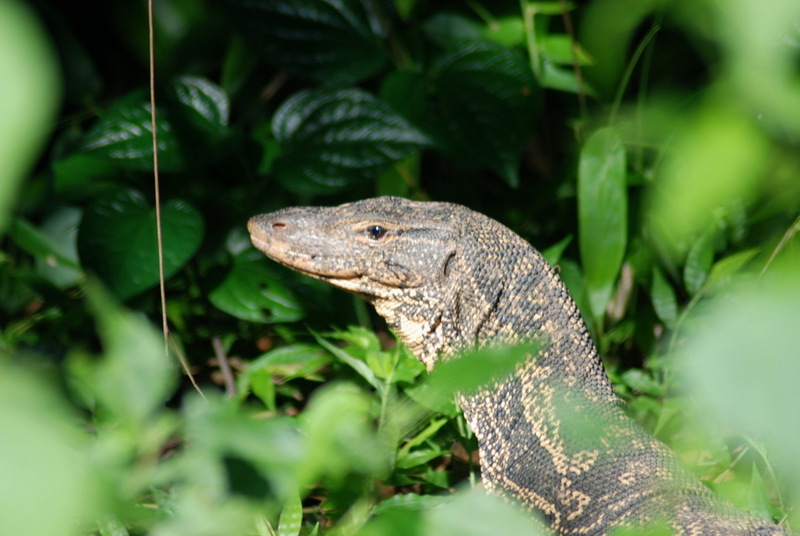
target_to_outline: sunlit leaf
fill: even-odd
[[[0,441],[0,496],[3,514],[0,518],[0,534],[46,534],[54,536],[75,536],[86,533],[79,525],[92,522],[98,513],[101,502],[97,494],[97,475],[93,473],[86,450],[90,438],[77,425],[79,421],[65,398],[57,395],[60,391],[56,385],[49,385],[5,361],[0,364],[0,427],[3,437]],[[42,498],[46,498],[46,511],[42,510]]]
[[[20,183],[34,163],[36,157],[52,128],[54,114],[58,106],[61,86],[60,69],[56,55],[49,42],[47,29],[37,21],[36,10],[24,2],[1,2],[0,7],[0,69],[3,79],[0,89],[0,180],[0,233],[3,231]]]
[[[281,513],[278,527],[277,536],[298,536],[302,526],[303,514],[301,498],[296,492],[290,495]]]
[[[768,160],[769,141],[739,109],[731,105],[722,105],[715,101],[710,103],[691,121],[682,128],[666,155],[664,164],[659,167],[659,175],[653,197],[652,229],[665,253],[679,258],[687,252],[698,235],[717,221],[730,221],[736,217],[739,207],[746,206],[753,200]]]
[[[597,320],[603,317],[605,307],[619,273],[627,244],[627,213],[626,164],[625,149],[617,133],[613,129],[607,128],[598,131],[591,136],[581,151],[578,175],[578,197],[579,243],[591,311]]]
[[[108,409],[121,424],[131,427],[135,430],[148,421],[165,402],[177,380],[174,363],[165,353],[163,342],[152,325],[142,316],[125,310],[114,304],[110,296],[98,285],[90,285],[86,294],[98,324],[98,329],[103,345],[104,357],[92,374],[92,387],[101,406]]]
[[[800,412],[800,403],[795,395],[797,378],[800,378],[800,331],[797,327],[800,280],[794,268],[766,276],[762,279],[733,289],[706,306],[691,321],[687,330],[688,341],[680,353],[681,364],[677,368],[695,396],[706,406],[708,419],[764,440],[784,473],[800,479],[796,458],[796,448],[800,441],[800,426],[796,417]]]

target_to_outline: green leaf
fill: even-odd
[[[70,402],[59,394],[63,391],[59,385],[45,383],[41,374],[37,376],[24,372],[20,364],[24,359],[23,355],[14,355],[0,361],[0,429],[4,438],[0,441],[0,502],[3,506],[3,513],[0,517],[0,534],[45,534],[53,536],[76,536],[84,534],[100,511],[104,499],[98,492],[98,475],[93,472],[88,453],[92,451],[89,434],[78,426],[80,419],[72,410]],[[46,496],[46,512],[41,508]]]
[[[289,73],[302,77],[339,85],[358,82],[375,74],[384,64],[388,57],[384,43],[384,35],[379,22],[373,11],[363,2],[355,0],[226,0],[222,5],[236,28],[251,45],[268,61]]]
[[[164,344],[153,327],[143,316],[124,310],[116,305],[111,298],[98,284],[88,284],[87,297],[96,320],[104,351],[104,357],[98,366],[94,367],[91,374],[91,387],[100,403],[113,414],[115,420],[135,430],[153,418],[165,402],[177,379],[172,361],[165,353]]]
[[[441,418],[433,421],[424,429],[411,439],[405,443],[398,453],[398,461],[409,453],[409,451],[415,447],[419,446],[436,434],[449,420],[448,418]]]
[[[52,133],[55,113],[59,104],[61,85],[61,67],[48,39],[48,31],[37,21],[37,11],[24,2],[0,2],[0,71],[4,80],[0,85],[0,170],[0,233],[4,231],[20,183],[33,165],[48,136]]]
[[[573,50],[573,41],[568,35],[562,34],[549,34],[542,37],[540,44],[542,48],[542,55],[555,64],[562,65],[573,66],[576,59],[579,65],[584,66],[592,64],[591,59],[586,52],[579,45]]]
[[[797,446],[800,442],[800,428],[797,424],[798,411],[797,380],[800,376],[800,332],[798,328],[798,305],[800,301],[800,278],[795,266],[787,266],[769,273],[760,279],[737,285],[701,306],[687,321],[688,337],[679,355],[680,363],[675,368],[704,409],[701,413],[712,423],[728,427],[764,441],[778,471],[796,482],[800,480],[800,467],[796,462]]]
[[[518,165],[525,146],[535,126],[538,87],[526,62],[512,50],[487,41],[463,42],[456,48],[439,57],[432,69],[432,80],[435,98],[424,121],[425,128],[436,135],[438,146],[466,165],[477,165],[492,170],[514,188],[519,184]]]
[[[334,355],[338,359],[349,366],[354,370],[373,387],[379,392],[383,392],[383,384],[377,378],[375,374],[364,361],[358,359],[349,354],[346,350],[335,346],[317,334],[312,331],[312,334],[320,345]]]
[[[62,243],[57,242],[22,218],[13,219],[9,228],[9,235],[18,246],[30,254],[46,262],[48,266],[66,268],[75,271],[81,271],[75,259],[74,240],[72,251]],[[76,225],[80,218],[80,211],[69,219],[69,224]]]
[[[500,534],[523,534],[533,536],[543,536],[545,532],[539,529],[530,515],[497,496],[487,494],[482,490],[475,489],[457,494],[453,500],[424,512],[425,534],[441,536],[494,536]]]
[[[716,223],[734,221],[742,208],[755,200],[770,160],[771,146],[768,137],[752,123],[752,118],[736,104],[724,99],[718,99],[713,93],[712,100],[681,129],[670,144],[670,151],[665,153],[664,163],[659,166],[652,197],[651,224],[655,239],[669,256],[679,260],[688,250],[696,236]]]
[[[426,464],[431,461],[447,453],[446,451],[426,449],[419,450],[415,450],[398,457],[396,463],[396,467],[400,469],[408,469]]]
[[[467,394],[472,393],[493,382],[500,381],[511,373],[519,363],[537,353],[542,345],[533,341],[525,344],[497,346],[492,346],[461,353],[457,359],[452,359],[439,363],[425,381],[427,388],[416,390],[414,399],[429,408],[441,407],[451,400],[455,393]]]
[[[526,0],[524,4],[525,6],[536,14],[541,15],[562,15],[565,9],[570,11],[574,7],[571,2],[564,3],[556,1],[528,1]]]
[[[227,96],[221,89],[207,80],[198,77],[184,76],[172,80],[159,94],[158,105],[157,128],[160,169],[164,171],[179,171],[199,163],[209,162],[224,152],[227,147],[229,106]],[[108,159],[125,168],[143,171],[153,171],[151,109],[147,90],[141,88],[117,100],[85,136],[82,142],[81,149],[88,154]]]
[[[238,392],[241,397],[246,396],[251,390],[271,410],[275,411],[275,383],[282,383],[297,378],[301,378],[313,381],[324,381],[319,371],[331,362],[331,358],[320,347],[307,344],[291,344],[267,352],[251,362],[245,371],[238,378]]]
[[[662,273],[656,266],[653,270],[651,290],[651,298],[654,309],[660,320],[669,328],[674,328],[678,318],[678,305],[674,290]]]
[[[555,244],[540,252],[550,265],[555,266],[558,264],[564,251],[572,241],[573,235],[570,234]]]
[[[632,368],[626,371],[622,375],[622,379],[628,387],[636,391],[655,397],[662,397],[665,393],[665,389],[663,385],[658,382],[648,373],[641,369]]]
[[[481,38],[482,29],[482,25],[474,20],[463,15],[452,13],[437,13],[431,17],[424,23],[423,27],[428,37],[439,46],[446,49],[455,48],[464,42],[477,40]]]
[[[119,299],[127,299],[156,285],[159,279],[155,209],[150,206],[142,194],[133,190],[121,190],[98,199],[85,210],[78,234],[78,250],[83,267],[96,273]],[[200,214],[188,203],[178,200],[169,200],[162,205],[162,216],[165,278],[169,278],[191,259],[202,241],[204,225]]]
[[[301,499],[299,493],[292,493],[281,512],[277,534],[277,536],[298,536],[302,525],[303,516]]]
[[[621,267],[626,246],[627,234],[627,205],[625,149],[616,131],[610,128],[605,128],[593,133],[581,151],[578,174],[578,195],[579,245],[591,310],[595,319],[602,319],[606,305]]]
[[[53,259],[48,256],[37,258],[37,271],[55,286],[62,289],[75,285],[85,276],[79,266],[77,247],[77,234],[79,225],[82,218],[82,210],[72,207],[60,207],[51,213],[42,224],[41,228],[42,232],[59,256],[58,262],[53,264]]]
[[[305,311],[293,292],[281,280],[277,268],[267,263],[261,253],[250,247],[234,256],[233,267],[222,283],[212,290],[209,296],[211,303],[219,309],[240,319],[252,322],[269,323],[292,322],[305,317]]]
[[[713,260],[714,253],[713,240],[713,233],[709,231],[700,236],[695,242],[689,250],[684,268],[683,275],[684,281],[687,289],[692,296],[696,295],[702,288],[707,279]]]
[[[282,153],[271,170],[289,190],[306,194],[319,194],[336,192],[378,175],[392,164],[428,144],[429,139],[383,102],[368,93],[358,89],[318,89],[299,92],[284,102],[273,117],[273,135],[280,142]]]
[[[716,262],[711,269],[705,287],[708,292],[716,288],[730,283],[735,275],[751,260],[758,254],[759,250],[757,247],[732,254]]]
[[[307,451],[300,469],[298,480],[299,485],[304,486],[316,482],[321,474],[336,480],[355,473],[370,473],[387,468],[391,451],[387,445],[382,444],[371,428],[372,419],[370,412],[372,398],[351,384],[339,383],[328,384],[316,391],[303,415],[303,429],[307,436]]]

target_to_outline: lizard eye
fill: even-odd
[[[366,228],[366,233],[367,237],[373,240],[379,240],[385,236],[387,231],[384,227],[377,225],[371,225]]]

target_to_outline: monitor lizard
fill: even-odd
[[[542,349],[519,364],[510,376],[459,398],[463,413],[479,442],[482,477],[487,489],[519,503],[558,534],[606,535],[623,526],[642,530],[660,523],[679,535],[789,535],[787,529],[737,510],[704,486],[664,443],[650,436],[624,413],[577,307],[556,272],[529,243],[495,220],[460,205],[437,202],[417,202],[395,197],[379,197],[333,207],[293,207],[254,217],[247,223],[253,244],[268,257],[299,272],[355,294],[369,302],[429,371],[438,361],[470,348],[491,343],[519,343],[533,338],[546,341]]]

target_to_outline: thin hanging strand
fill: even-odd
[[[160,184],[158,158],[158,144],[156,110],[155,87],[154,31],[154,17],[153,0],[148,0],[149,55],[149,84],[151,115],[151,128],[153,148],[153,162],[156,224],[157,230],[157,253],[159,269],[159,282],[165,355],[169,357],[170,334],[167,313],[164,266],[162,222],[161,216]],[[176,347],[176,354],[180,361],[181,365],[196,391],[205,399],[203,394],[190,371],[188,365],[181,352]]]

